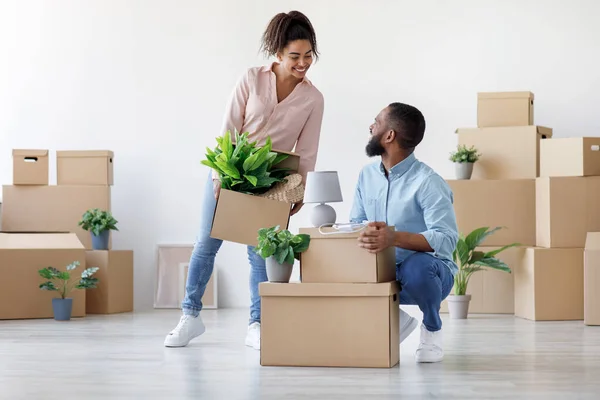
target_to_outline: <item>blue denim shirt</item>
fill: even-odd
[[[362,169],[357,184],[350,218],[351,222],[375,221],[384,222],[395,227],[396,231],[400,231],[423,234],[433,250],[431,254],[443,261],[454,276],[458,268],[451,258],[458,239],[458,230],[453,205],[453,194],[447,182],[427,165],[416,159],[414,153],[390,169],[389,178],[385,174],[384,165],[380,162],[370,164]],[[398,265],[415,251],[396,247],[396,260]]]

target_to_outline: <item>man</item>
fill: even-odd
[[[429,167],[415,158],[414,150],[424,137],[425,121],[420,111],[412,106],[400,103],[393,103],[381,111],[370,128],[371,138],[366,147],[368,157],[381,156],[381,161],[367,166],[360,173],[351,214],[351,222],[370,221],[359,237],[359,245],[370,252],[376,253],[394,245],[396,251],[396,276],[401,285],[400,304],[409,305],[418,305],[423,313],[420,341],[416,354],[416,362],[440,362],[443,358],[441,330],[442,324],[439,313],[441,301],[450,294],[458,268],[451,258],[458,239],[456,220],[453,207],[453,194],[446,182]],[[400,342],[404,340],[418,325],[417,320],[400,309]],[[395,232],[385,229],[386,225],[395,227]]]

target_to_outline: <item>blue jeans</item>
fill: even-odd
[[[442,326],[442,322],[439,314],[441,303],[449,294],[452,289],[454,282],[454,278],[447,266],[440,260],[428,253],[416,252],[405,259],[401,264],[397,265],[396,272],[396,276],[401,285],[401,290],[399,294],[399,301],[401,305],[418,305],[423,314],[423,323],[428,330],[432,332],[440,330]]]
[[[214,196],[212,179],[210,173],[205,187],[201,218],[200,230],[196,240],[190,260],[186,285],[186,293],[182,304],[183,314],[198,316],[202,308],[202,298],[214,268],[215,257],[224,241],[210,237],[210,233],[216,204]],[[254,251],[254,246],[248,246],[247,250],[250,267],[250,276],[249,283],[251,298],[250,316],[249,324],[261,321],[261,301],[258,289],[259,283],[267,281],[265,261]]]

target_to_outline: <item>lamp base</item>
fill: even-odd
[[[322,203],[313,208],[311,215],[311,222],[314,227],[318,227],[329,224],[330,226],[336,222],[336,212],[332,206]]]

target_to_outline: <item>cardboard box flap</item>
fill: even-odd
[[[588,232],[586,238],[585,246],[585,250],[600,250],[600,232]]]
[[[30,157],[42,157],[47,156],[49,152],[48,150],[32,149],[13,149],[13,156]]]
[[[8,233],[0,232],[0,249],[84,249],[84,246],[78,238],[76,234],[72,233]]]
[[[472,134],[476,133],[483,134],[501,134],[517,127],[520,130],[527,131],[531,130],[531,132],[535,131],[544,138],[548,138],[552,137],[553,133],[553,129],[548,127],[542,126],[532,125],[530,126],[508,127],[489,127],[479,128],[475,127],[471,128],[458,128],[455,130],[455,134],[466,134],[470,133]]]
[[[326,283],[291,283],[287,284],[271,283],[260,284],[259,288],[260,296],[306,297],[388,297],[399,292],[400,288],[397,282],[360,284],[356,283],[341,283],[333,285]]]
[[[360,224],[356,224],[356,226],[352,232],[345,232],[341,230],[331,227],[315,228],[300,228],[298,233],[304,234],[308,234],[311,238],[311,240],[318,239],[357,239],[362,231]],[[395,231],[395,226],[388,226],[388,229]]]
[[[514,91],[510,92],[478,92],[478,99],[501,99],[522,98],[528,98],[534,101],[534,93],[527,91]]]
[[[64,151],[57,151],[56,153],[57,157],[106,157],[113,158],[114,156],[113,151],[107,150],[66,150]]]

